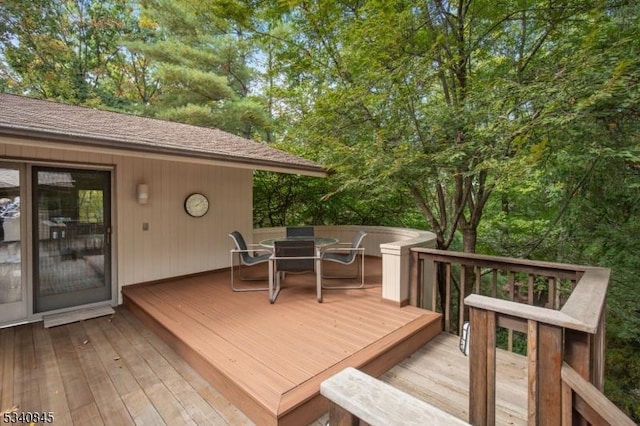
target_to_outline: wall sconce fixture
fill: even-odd
[[[136,189],[137,201],[140,204],[147,204],[149,199],[149,186],[148,184],[140,183],[142,184],[138,184]]]

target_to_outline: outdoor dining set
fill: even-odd
[[[351,289],[364,287],[364,248],[361,243],[367,234],[363,231],[357,231],[351,242],[342,243],[336,238],[316,236],[313,227],[309,226],[287,227],[285,236],[263,240],[256,244],[248,244],[240,232],[234,231],[229,234],[234,243],[234,248],[230,250],[231,260],[231,289],[236,292],[257,291],[269,291],[269,303],[274,303],[279,294],[287,274],[315,273],[316,294],[318,302],[322,302],[322,289]],[[350,274],[332,275],[323,270],[323,262],[332,262],[355,270]],[[234,274],[236,254],[238,258],[238,278],[242,281],[268,281],[268,287],[259,286],[239,287],[235,285]],[[243,268],[247,269],[268,262],[268,276],[256,277],[242,273]],[[357,284],[344,284],[326,285],[323,280],[336,279],[356,279],[361,278]]]

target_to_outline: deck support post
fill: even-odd
[[[329,407],[329,424],[332,426],[358,426],[360,422],[359,418],[342,407],[334,402],[330,402]]]

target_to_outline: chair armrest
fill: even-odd
[[[235,249],[236,248],[229,250],[233,253],[247,253],[264,252],[265,254],[268,253],[272,253],[272,250],[271,250],[264,248],[257,248],[253,249],[253,248],[245,250]]]
[[[353,248],[351,247],[330,247],[322,250],[324,251],[322,252],[339,251],[343,251],[341,252],[348,251],[364,251],[364,247]]]
[[[270,258],[270,260],[302,260],[315,259],[319,259],[322,257],[317,255],[311,256],[293,256],[285,257],[283,256],[277,257],[273,254]]]
[[[329,252],[353,252],[353,251],[357,252],[362,251],[360,252],[364,253],[364,247],[353,248],[349,247],[350,248],[342,248],[336,247],[332,248],[328,248],[322,251],[321,257],[324,257],[325,254]]]

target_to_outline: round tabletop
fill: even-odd
[[[264,247],[273,248],[275,241],[287,241],[304,240],[308,240],[313,239],[317,247],[324,247],[332,245],[338,243],[338,239],[329,237],[282,237],[280,238],[273,238],[262,240],[259,244]]]

